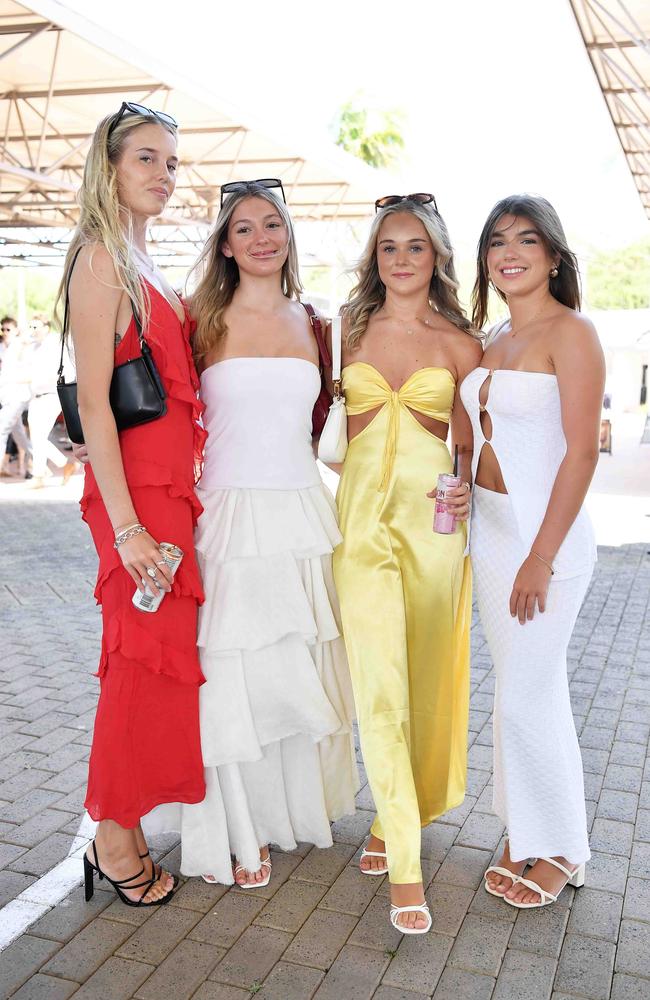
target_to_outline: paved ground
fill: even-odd
[[[95,557],[73,500],[78,482],[63,490],[55,486],[31,495],[17,484],[0,488],[0,618],[2,653],[0,672],[0,907],[0,996],[22,1000],[128,1000],[247,1000],[331,1000],[465,1000],[568,1000],[572,997],[629,1000],[650,998],[650,768],[647,757],[650,728],[650,558],[634,527],[631,544],[604,548],[570,648],[571,693],[583,751],[593,858],[583,890],[565,890],[559,903],[545,910],[518,913],[482,891],[481,874],[499,849],[503,830],[490,811],[492,671],[480,628],[474,623],[468,793],[464,805],[423,831],[423,856],[434,932],[422,938],[403,938],[388,925],[387,882],[360,876],[354,863],[372,817],[369,788],[361,788],[356,816],[334,825],[334,848],[275,855],[271,885],[254,892],[208,886],[196,878],[185,883],[169,906],[159,911],[127,909],[99,884],[91,905],[85,904],[80,886],[66,895],[81,875],[78,855],[89,830],[82,827],[82,805],[97,683],[92,676],[98,653],[99,617],[90,599]],[[177,844],[163,840],[156,846],[173,871],[179,862]]]

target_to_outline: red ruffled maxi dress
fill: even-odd
[[[142,613],[131,604],[135,586],[113,545],[115,535],[90,465],[86,465],[84,490],[81,502],[82,517],[89,525],[100,561],[95,595],[102,607],[103,633],[99,669],[100,693],[95,722],[85,806],[93,820],[112,819],[125,828],[134,828],[151,809],[164,803],[198,803],[206,796],[199,730],[198,687],[203,681],[196,644],[198,606],[204,598],[193,547],[193,530],[202,508],[193,490],[200,466],[205,433],[198,421],[204,406],[196,397],[199,385],[191,354],[189,316],[182,325],[170,304],[150,283],[151,319],[145,333],[167,393],[167,413],[157,420],[119,433],[124,471],[137,516],[156,541],[176,544],[185,552],[171,589],[155,613]],[[134,319],[115,351],[116,365],[141,354]]]

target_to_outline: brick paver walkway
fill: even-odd
[[[650,770],[647,759],[650,724],[650,561],[644,544],[604,549],[571,646],[571,691],[583,752],[593,855],[584,889],[564,891],[558,904],[543,910],[517,912],[482,891],[481,874],[498,852],[504,832],[490,811],[492,671],[482,633],[474,623],[468,793],[463,805],[423,831],[424,868],[434,925],[428,936],[404,938],[389,926],[386,880],[361,877],[355,863],[373,814],[369,788],[361,788],[356,816],[335,824],[333,849],[275,853],[272,880],[266,889],[246,892],[188,880],[161,911],[127,909],[98,883],[92,904],[84,904],[81,887],[40,918],[0,954],[0,996],[22,1000],[186,1000],[309,1000],[425,1000],[539,1000],[584,997],[594,1000],[650,998]],[[90,597],[96,559],[74,503],[44,504],[22,500],[0,504],[2,536],[0,587],[0,906],[16,898],[70,853],[79,829],[97,683],[92,675],[98,656],[99,617]],[[174,840],[157,844],[171,870],[177,869],[179,852]]]

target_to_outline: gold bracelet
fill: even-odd
[[[555,571],[551,563],[538,554],[538,553],[531,549],[531,554],[533,555],[540,561],[549,569],[552,576],[553,576]]]

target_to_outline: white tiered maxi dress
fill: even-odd
[[[333,498],[321,480],[311,447],[311,412],[321,384],[316,365],[298,358],[234,358],[214,364],[203,372],[201,394],[207,407],[204,419],[208,433],[204,471],[198,493],[205,510],[199,521],[195,543],[207,601],[200,611],[198,644],[205,681],[200,693],[201,738],[208,793],[203,803],[182,807],[182,871],[188,875],[211,873],[220,883],[233,883],[231,854],[249,870],[259,869],[259,847],[271,842],[288,851],[301,841],[328,848],[332,843],[330,822],[353,811],[358,782],[352,728],[353,700],[331,567],[332,549],[341,542]]]

